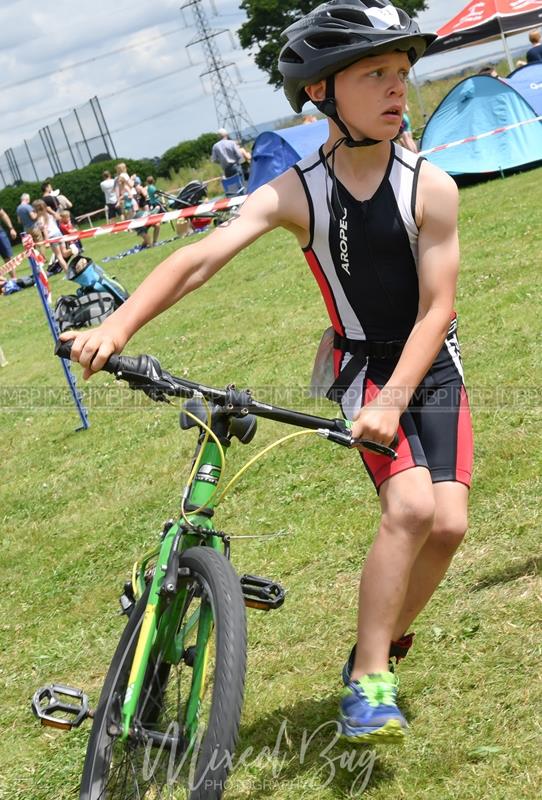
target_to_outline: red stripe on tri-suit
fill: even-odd
[[[379,489],[382,483],[388,478],[405,470],[416,466],[410,446],[409,441],[400,425],[397,433],[399,440],[396,450],[398,458],[394,461],[389,457],[372,453],[368,451],[362,451],[361,454],[364,462],[368,470],[377,489]],[[362,405],[364,407],[377,397],[380,391],[380,389],[372,380],[366,379]]]
[[[470,487],[471,483],[473,460],[473,447],[474,449],[472,422],[467,394],[464,385],[461,390],[460,402],[458,414],[457,441],[456,466],[456,480]]]
[[[344,327],[339,317],[327,279],[315,254],[311,249],[305,252],[305,257],[310,268],[317,282],[321,292],[333,327],[341,336],[345,335]]]
[[[341,371],[341,366],[344,354],[340,349],[334,348],[333,351],[333,356],[334,374],[337,379]]]

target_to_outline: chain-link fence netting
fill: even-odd
[[[113,143],[98,98],[94,97],[62,118],[40,129],[37,134],[0,154],[0,179],[3,187],[23,181],[40,181],[58,174],[85,166],[98,156],[113,158],[117,157]]]

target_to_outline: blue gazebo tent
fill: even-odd
[[[274,131],[265,131],[256,138],[252,153],[252,161],[250,177],[248,188],[249,193],[281,174],[298,161],[314,152],[326,141],[328,134],[328,125],[327,120],[320,120],[309,124],[303,124]]]
[[[522,121],[532,119],[538,115],[524,97],[504,80],[481,75],[463,80],[452,89],[439,105],[426,125],[420,147],[422,151],[484,133]],[[507,131],[426,155],[427,159],[458,179],[504,172],[530,166],[542,161],[542,123],[536,122]]]

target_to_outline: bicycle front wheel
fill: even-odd
[[[121,709],[147,601],[148,591],[138,602],[129,619],[106,676],[89,739],[80,792],[80,800],[128,800],[134,798],[173,800],[219,800],[222,796],[234,754],[240,722],[246,665],[246,613],[239,579],[229,561],[221,554],[207,547],[195,547],[186,551],[180,559],[180,582],[179,590],[185,596],[175,628],[177,637],[183,636],[182,652],[174,656],[174,642],[163,637],[152,650],[130,735],[125,741],[121,739]]]

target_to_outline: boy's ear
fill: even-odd
[[[314,84],[309,85],[305,87],[305,91],[313,102],[319,102],[325,99],[326,95],[326,82],[323,78],[322,80]]]

